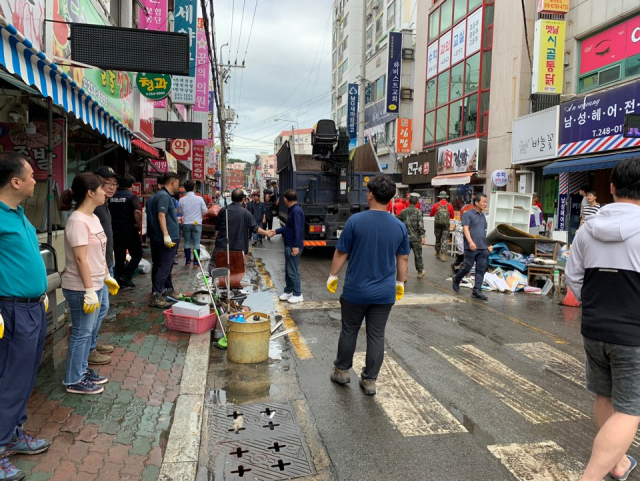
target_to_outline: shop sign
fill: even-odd
[[[371,143],[376,153],[377,151],[377,145],[387,143],[385,124],[397,118],[397,114],[388,113],[385,109],[385,99],[382,99],[365,108],[365,128],[364,132],[365,138],[365,143]]]
[[[522,164],[547,159],[551,159],[557,157],[558,145],[558,126],[559,106],[551,108],[518,118],[513,121],[512,136],[512,164]]]
[[[408,156],[403,159],[403,171],[402,182],[408,185],[422,184],[430,182],[435,175],[435,170],[436,154],[434,149],[432,151]]]
[[[194,112],[209,112],[209,90],[210,68],[210,63],[208,53],[208,46],[205,31],[199,28],[197,33],[196,76],[196,83]],[[202,137],[208,139],[208,134]],[[198,19],[199,23],[203,19]]]
[[[466,20],[464,20],[456,26],[455,26],[453,30],[452,49],[451,60],[451,64],[454,65],[458,62],[464,59],[465,55],[466,35]]]
[[[388,44],[387,71],[386,106],[386,111],[392,113],[397,113],[399,108],[401,80],[402,48],[402,32],[390,32]]]
[[[0,15],[4,17],[8,21],[35,46],[40,50],[44,50],[42,31],[42,26],[45,25],[45,2],[41,1],[25,0],[0,1]],[[57,15],[52,20],[61,20]]]
[[[151,193],[153,186],[157,186],[157,178],[153,177],[155,178],[145,178],[144,181],[144,193]]]
[[[205,181],[205,146],[194,146],[193,149],[192,177],[193,180]]]
[[[557,230],[560,231],[566,231],[566,223],[567,209],[566,211],[568,200],[568,194],[560,194],[559,197],[558,227]]]
[[[140,2],[146,9],[146,11],[139,7],[139,28],[144,30],[165,31],[167,30],[167,20],[168,0],[140,0]]]
[[[437,75],[438,71],[438,48],[439,44],[437,40],[436,42],[432,43],[428,48],[427,69],[427,79],[430,79]]]
[[[448,69],[451,65],[451,43],[452,33],[450,30],[439,38],[438,62],[438,74]]]
[[[640,139],[628,138],[623,137],[625,114],[640,113],[640,82],[636,82],[603,92],[598,92],[560,105],[558,156],[562,157],[621,149],[640,145]]]
[[[168,170],[168,164],[166,160],[152,159],[150,160],[155,169],[155,172],[162,173],[167,172]]]
[[[195,77],[177,76],[173,76],[173,82],[172,89],[170,93],[170,98],[174,104],[189,105],[195,104],[196,96],[196,81]]]
[[[167,152],[165,152],[165,156],[167,163],[167,167],[168,171],[173,172],[177,172],[177,159],[171,153]]]
[[[565,34],[566,26],[565,21],[541,19],[535,22],[532,86],[532,93],[557,94],[562,94],[563,85],[564,53]]]
[[[444,146],[438,149],[437,170],[437,175],[456,173],[472,172],[477,171],[479,143],[477,138],[468,140]]]
[[[192,157],[192,139],[172,139],[171,142],[171,153],[176,160],[185,161],[190,161]]]
[[[538,0],[537,7],[538,13],[553,14],[565,14],[569,12],[569,6],[570,0]]]
[[[508,184],[508,175],[506,171],[502,170],[497,170],[493,172],[491,176],[491,180],[494,186],[499,188],[504,187]]]
[[[580,42],[580,75],[599,69],[611,64],[616,63],[640,53],[640,14],[636,17],[607,29]]]
[[[411,153],[412,131],[412,119],[399,118],[397,121],[396,146],[396,153]]]
[[[197,49],[196,45],[197,17],[197,5],[195,0],[175,0],[174,5],[174,32],[181,33],[186,33],[189,37],[190,67],[190,77],[195,77],[195,72]]]
[[[138,73],[136,76],[136,84],[142,95],[151,100],[161,100],[168,96],[171,89],[171,76],[164,74],[142,73]]]
[[[350,150],[357,147],[358,114],[358,85],[353,83],[348,84],[347,125],[347,130],[350,138],[349,147]]]
[[[131,192],[135,195],[137,196],[141,196],[142,192],[142,186],[140,182],[136,182],[134,183],[133,183]]]
[[[29,161],[34,171],[34,179],[39,180],[47,180],[48,174],[48,122],[44,120],[31,120],[37,129],[35,135],[27,135],[23,127],[18,124],[0,123],[0,152],[14,152],[19,154]],[[65,136],[64,119],[55,119],[53,125],[53,179],[58,185],[60,191],[65,190],[65,172],[66,168],[64,144]]]
[[[481,44],[481,37],[482,19],[483,9],[480,8],[468,17],[467,22],[466,47],[466,56],[468,57],[480,50]]]

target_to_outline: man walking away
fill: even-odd
[[[449,197],[445,191],[441,191],[437,197],[441,200],[433,206],[429,216],[434,218],[434,232],[436,241],[435,246],[435,254],[442,262],[446,262],[447,259],[446,254],[450,233],[450,220],[454,219],[455,215],[453,207],[446,199]]]
[[[475,264],[475,282],[471,297],[486,301],[488,297],[482,293],[482,286],[486,269],[486,263],[488,254],[493,250],[491,246],[487,246],[486,235],[487,221],[483,212],[487,206],[487,196],[484,194],[476,194],[474,197],[474,208],[464,213],[462,220],[464,239],[464,265],[453,278],[453,289],[456,293],[460,291],[460,282],[471,270]]]
[[[613,479],[625,480],[636,466],[636,460],[626,454],[636,434],[640,420],[640,326],[638,319],[640,302],[640,162],[636,159],[627,159],[618,163],[611,175],[611,190],[615,203],[604,206],[598,213],[588,218],[582,228],[578,230],[571,247],[571,254],[566,267],[567,284],[577,299],[582,301],[582,318],[581,327],[586,355],[586,384],[588,389],[595,394],[594,419],[599,430],[595,438],[589,462],[581,481],[601,481],[608,473]]]
[[[260,196],[259,192],[254,192],[252,195],[252,202],[250,202],[247,209],[253,216],[257,224],[260,228],[264,228],[266,223],[266,204],[260,201]],[[252,245],[255,246],[258,242],[262,243],[263,236],[254,232]]]
[[[50,447],[49,440],[35,439],[24,432],[23,426],[27,419],[27,403],[31,394],[43,353],[47,328],[46,313],[48,301],[46,297],[47,283],[47,273],[40,251],[35,229],[25,216],[21,203],[33,196],[36,183],[31,165],[20,155],[13,153],[1,153],[0,158],[0,279],[0,361],[0,442],[0,480],[23,480],[26,475],[9,461],[8,454],[40,454]]]
[[[142,247],[140,235],[142,220],[142,214],[139,198],[131,191],[136,179],[127,173],[120,182],[118,190],[109,201],[109,209],[111,213],[114,238],[115,272],[117,281],[121,286],[132,288],[136,286],[132,281],[133,276],[142,258]],[[128,250],[131,260],[126,264],[126,256]]]
[[[410,246],[414,253],[415,262],[415,266],[418,273],[417,277],[422,278],[426,273],[424,269],[422,254],[422,247],[425,243],[425,232],[423,214],[417,207],[419,196],[418,194],[411,194],[409,200],[410,204],[409,208],[403,210],[397,218],[402,221],[406,227],[409,235]]]
[[[150,307],[167,308],[169,304],[163,297],[163,292],[168,296],[174,295],[171,273],[176,252],[176,246],[180,238],[180,230],[173,196],[179,189],[179,175],[174,172],[167,172],[164,177],[163,188],[156,193],[147,205],[147,218],[151,242],[152,264],[152,295],[149,303]]]
[[[335,293],[338,285],[338,274],[348,259],[348,266],[343,291],[340,297],[342,324],[334,370],[331,376],[333,382],[344,385],[350,382],[349,370],[352,366],[357,338],[362,323],[365,318],[367,339],[366,362],[359,384],[366,395],[376,395],[375,383],[382,365],[384,354],[384,336],[386,324],[393,304],[404,296],[404,286],[410,249],[408,233],[404,224],[386,212],[386,205],[396,192],[396,186],[392,179],[384,174],[372,178],[367,185],[368,189],[367,198],[370,210],[351,216],[346,223],[335,250],[327,287],[330,293]]]
[[[284,293],[280,296],[280,300],[286,300],[291,303],[298,303],[303,301],[299,271],[299,259],[303,249],[303,243],[305,224],[305,218],[303,210],[297,201],[297,194],[295,190],[291,189],[284,192],[284,200],[288,210],[287,223],[271,233],[283,235],[285,250],[285,286]]]
[[[187,180],[184,185],[186,193],[179,201],[179,208],[178,213],[182,215],[183,221],[182,225],[185,241],[184,251],[185,253],[185,265],[189,266],[191,262],[192,249],[196,251],[198,255],[194,260],[194,266],[199,266],[198,260],[200,255],[200,244],[202,229],[203,215],[207,213],[207,208],[203,198],[198,196],[194,193],[195,183],[191,180]]]

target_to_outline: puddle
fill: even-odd
[[[493,437],[485,431],[480,428],[468,417],[452,404],[449,404],[449,409],[454,416],[465,428],[472,435],[474,439],[480,446],[485,447],[496,444]]]

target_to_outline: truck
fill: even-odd
[[[305,215],[304,247],[307,248],[335,246],[349,217],[369,208],[367,200],[367,184],[371,177],[382,174],[372,148],[366,150],[373,155],[356,155],[349,151],[349,136],[345,127],[337,129],[333,120],[319,120],[312,132],[312,155],[296,154],[286,140],[276,155],[276,170],[279,181],[279,206],[278,217],[281,223],[287,223],[287,210],[283,195],[286,190],[293,189],[297,192],[298,201]]]

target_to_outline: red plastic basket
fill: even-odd
[[[198,318],[174,314],[171,309],[164,311],[167,325],[170,330],[174,330],[196,334],[200,334],[211,330],[215,327],[217,319],[215,313],[212,313],[206,316]]]

